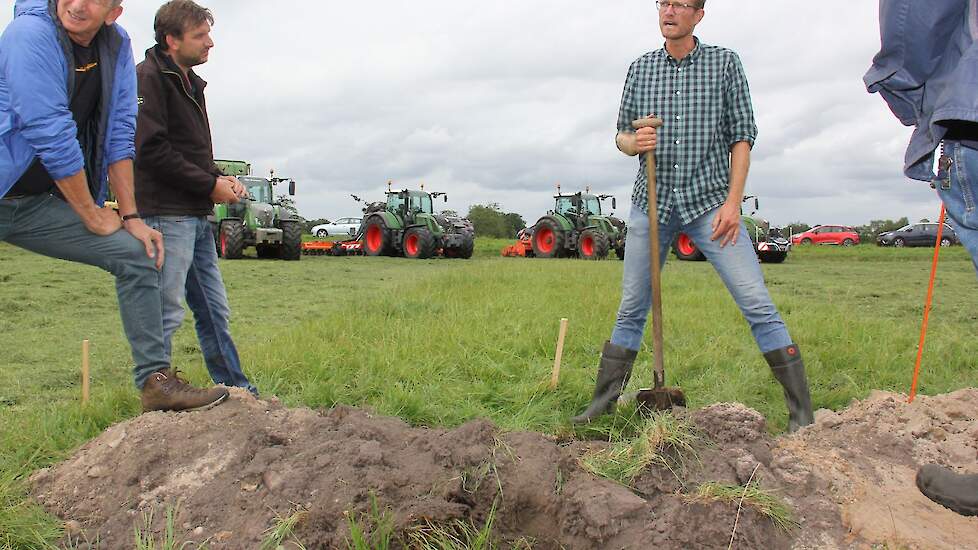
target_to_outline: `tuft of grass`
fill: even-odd
[[[691,422],[666,412],[652,414],[647,418],[632,420],[630,425],[614,427],[610,447],[588,452],[578,460],[584,469],[596,475],[607,478],[627,486],[632,484],[638,476],[652,466],[662,467],[670,470],[682,484],[688,464],[699,459],[697,448],[705,442]],[[636,435],[627,435],[634,430]]]
[[[349,512],[345,512],[350,533],[347,543],[348,550],[387,550],[391,548],[395,539],[394,522],[389,510],[380,508],[376,495],[372,493],[370,511],[357,517]]]
[[[495,518],[496,505],[495,501],[484,525],[480,528],[470,521],[458,520],[445,524],[435,524],[428,522],[423,526],[409,534],[410,548],[418,550],[494,550],[498,548],[491,535],[492,525]],[[529,541],[521,539],[518,548],[531,548]]]
[[[291,542],[300,550],[305,550],[305,546],[294,536],[294,530],[308,515],[308,511],[297,505],[288,516],[283,517],[276,513],[276,521],[274,525],[265,531],[265,537],[260,548],[262,550],[276,550],[287,540]]]
[[[737,505],[742,501],[744,506],[752,508],[762,515],[770,519],[777,527],[786,532],[796,529],[801,525],[795,520],[789,507],[771,491],[760,488],[757,482],[753,481],[746,486],[742,486],[712,482],[707,482],[700,485],[695,492],[685,497],[686,501],[692,503],[721,503]]]
[[[135,543],[134,550],[183,550],[193,545],[199,550],[204,547],[203,543],[199,544],[191,541],[178,542],[175,532],[176,519],[179,514],[179,504],[175,506],[167,506],[165,512],[165,518],[163,532],[158,540],[154,532],[155,530],[154,524],[156,507],[152,507],[147,511],[141,513],[141,524],[137,523],[134,527]]]

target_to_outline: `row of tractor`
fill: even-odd
[[[273,191],[278,184],[288,182],[288,195],[295,195],[295,181],[287,178],[252,176],[250,164],[244,161],[218,160],[217,164],[224,174],[236,176],[247,189],[247,196],[235,204],[217,204],[211,217],[218,254],[227,259],[241,258],[246,247],[255,247],[258,257],[297,260],[303,255],[347,255],[392,256],[422,259],[437,257],[468,259],[474,252],[475,230],[471,220],[452,214],[434,212],[434,204],[439,199],[448,202],[446,193],[421,190],[392,190],[389,182],[385,201],[367,202],[354,195],[353,199],[363,204],[363,219],[357,232],[348,240],[302,242],[302,223]],[[534,225],[521,231],[517,242],[503,249],[502,255],[515,257],[606,259],[613,253],[619,259],[624,259],[627,228],[624,220],[603,212],[603,205],[609,198],[612,211],[617,207],[617,200],[610,195],[589,192],[561,193],[558,185],[554,208],[538,219]],[[783,238],[771,237],[768,222],[754,215],[758,207],[758,198],[749,196],[743,202],[753,199],[754,213],[741,215],[761,262],[783,263],[790,249],[790,243]],[[681,233],[673,244],[673,253],[681,260],[706,260],[705,256],[688,235]]]
[[[616,208],[616,199],[608,195],[593,195],[590,191],[567,194],[561,194],[558,187],[554,209],[549,211],[532,226],[521,231],[517,242],[502,249],[501,255],[511,257],[566,258],[573,257],[589,260],[601,260],[607,258],[613,250],[617,258],[624,259],[627,228],[622,220],[612,215],[602,214],[602,202],[610,198],[612,209]],[[770,224],[765,220],[755,216],[758,205],[758,198],[748,195],[743,202],[753,199],[754,211],[749,215],[742,215],[742,219],[760,261],[766,263],[780,263],[785,260],[790,249],[790,243],[785,239],[770,235]],[[674,255],[680,260],[701,261],[707,258],[686,233],[680,233],[672,245]]]

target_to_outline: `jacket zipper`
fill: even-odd
[[[161,69],[162,73],[167,74],[171,74],[178,77],[181,83],[181,87],[187,97],[194,103],[201,115],[206,121],[206,117],[200,105],[196,100],[189,92],[186,87],[183,77],[177,73],[166,69]]]

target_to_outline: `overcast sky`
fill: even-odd
[[[427,190],[448,192],[447,208],[465,213],[470,205],[495,201],[532,223],[551,206],[556,182],[566,191],[585,188],[618,196],[618,214],[625,216],[638,161],[618,153],[613,140],[623,81],[630,62],[662,44],[653,0],[497,0],[487,2],[381,0],[377,2],[214,0],[206,4],[216,17],[210,62],[195,69],[208,82],[207,101],[217,157],[250,160],[256,172],[296,178],[299,213],[308,218],[334,218],[360,214],[349,193],[380,201],[389,178],[399,187],[424,185]],[[877,4],[874,0],[812,2],[759,0],[709,0],[705,18],[695,32],[703,42],[730,47],[740,54],[749,79],[759,131],[746,192],[760,196],[761,213],[776,225],[795,221],[859,225],[878,218],[936,218],[940,205],[929,185],[902,177],[902,158],[910,133],[892,116],[879,96],[866,94],[861,80],[879,46]],[[152,21],[160,2],[124,1],[125,12],[119,21],[131,34],[138,63],[153,40]],[[0,22],[5,27],[12,11],[7,9]]]

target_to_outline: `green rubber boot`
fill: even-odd
[[[789,414],[788,431],[793,432],[814,422],[814,418],[805,370],[800,351],[796,344],[765,353],[764,355],[775,377],[782,386]]]
[[[571,418],[571,422],[577,424],[589,423],[594,419],[602,415],[613,412],[618,398],[629,381],[634,361],[637,355],[637,350],[632,350],[613,344],[608,340],[603,349],[596,384],[591,404],[582,414]]]

